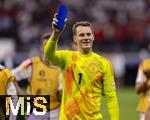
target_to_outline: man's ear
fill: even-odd
[[[75,34],[73,37],[73,41],[76,43],[77,43]]]

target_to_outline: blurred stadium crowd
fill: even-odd
[[[94,25],[95,41],[95,50],[101,54],[102,54],[111,60],[114,66],[115,74],[117,78],[122,79],[126,79],[123,84],[129,83],[133,84],[136,76],[138,64],[142,59],[150,57],[149,53],[146,49],[149,42],[150,44],[150,0],[90,0],[51,0],[0,0],[0,5],[0,62],[6,65],[7,67],[12,68],[19,64],[20,62],[28,57],[37,55],[40,41],[40,37],[43,33],[51,31],[51,23],[53,16],[56,11],[58,6],[61,2],[65,3],[68,7],[69,11],[68,18],[68,23],[67,28],[64,32],[59,44],[66,49],[70,44],[72,40],[72,34],[71,30],[72,26],[76,21],[83,20],[89,20]]]

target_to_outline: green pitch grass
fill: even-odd
[[[120,120],[138,120],[139,118],[137,111],[136,113],[136,108],[138,103],[139,97],[135,92],[134,88],[132,87],[128,88],[120,88],[118,91],[118,95],[120,110]],[[103,102],[101,107],[101,111],[103,115],[103,120],[109,120],[109,114],[108,114],[105,102],[105,99],[103,99]]]

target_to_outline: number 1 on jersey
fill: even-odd
[[[83,73],[78,73],[79,79],[78,84],[80,85],[81,84],[82,74]]]

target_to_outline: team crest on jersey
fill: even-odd
[[[44,70],[40,70],[39,75],[42,77],[46,76],[45,75],[45,71]]]
[[[89,67],[90,72],[97,72],[98,70],[97,66],[94,64],[90,64]]]
[[[72,60],[73,62],[74,60],[74,62],[78,60],[79,59],[76,54],[74,54],[71,56]]]

